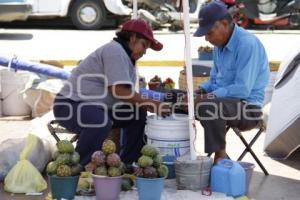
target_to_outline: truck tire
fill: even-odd
[[[104,4],[101,0],[76,0],[72,6],[71,9],[71,18],[73,23],[78,29],[89,30],[95,30],[100,29],[103,25],[106,19],[106,12]]]

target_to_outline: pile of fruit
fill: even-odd
[[[101,150],[96,151],[92,154],[91,158],[91,162],[86,165],[85,167],[86,171],[88,171],[96,175],[107,176],[114,177],[123,175],[124,171],[125,171],[125,167],[123,161],[122,163],[120,157],[116,152],[116,147],[115,143],[111,140],[105,140],[102,145],[102,146]]]
[[[171,78],[167,78],[162,84],[164,89],[167,90],[171,90],[175,88],[175,83]]]
[[[75,152],[73,144],[70,141],[66,140],[61,140],[56,144],[57,148],[57,150],[54,154],[53,159],[53,161],[49,162],[47,166],[46,170],[49,175],[56,175],[62,177],[72,176],[76,176],[79,175],[83,168],[79,163],[80,159],[79,153]]]
[[[213,49],[212,47],[208,46],[201,46],[198,48],[198,52],[203,52],[212,53]]]
[[[167,166],[163,165],[163,161],[161,156],[159,154],[158,150],[150,145],[145,145],[142,149],[141,151],[142,155],[138,160],[138,166],[139,167],[135,168],[134,174],[139,177],[148,178],[152,178],[167,177],[168,175],[168,170]]]
[[[161,89],[162,85],[162,81],[160,77],[156,75],[152,78],[151,78],[149,82],[148,81],[148,86],[150,90],[154,90]]]

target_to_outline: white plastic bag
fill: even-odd
[[[30,133],[26,139],[26,144],[19,157],[19,159],[17,163],[8,173],[4,180],[4,190],[8,192],[17,193],[33,193],[40,192],[46,189],[47,188],[47,184],[46,182],[39,171],[33,166],[31,162],[27,159],[30,153],[36,148],[38,140],[37,136],[35,136],[31,134]]]
[[[0,144],[0,181],[3,181],[5,177],[8,173],[11,168],[16,164],[19,159],[20,154],[24,148],[26,143],[26,138],[17,138],[15,139],[8,139],[4,141]],[[36,147],[30,152],[28,156],[28,160],[41,172],[43,171],[47,163],[50,161],[51,157],[51,151],[50,144],[47,140],[43,140],[39,138],[37,138],[37,140]]]

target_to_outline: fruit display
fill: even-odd
[[[170,90],[175,88],[175,83],[171,78],[167,78],[162,84],[164,89],[166,90]]]
[[[54,175],[62,177],[72,176],[76,176],[79,175],[83,168],[79,163],[80,159],[79,153],[75,151],[73,145],[70,141],[66,140],[60,140],[56,145],[58,150],[54,153],[53,157],[53,161],[49,162],[46,168],[47,173],[50,175]]]
[[[213,49],[212,47],[208,46],[201,46],[198,48],[198,52],[203,52],[212,53]]]
[[[168,170],[167,166],[163,165],[163,161],[161,156],[159,155],[159,151],[154,147],[150,145],[144,145],[141,151],[142,155],[138,160],[138,164],[137,162],[138,167],[136,169],[135,167],[134,175],[139,177],[148,178],[152,178],[167,177],[168,175]]]
[[[102,145],[101,150],[96,151],[92,154],[91,158],[91,162],[90,162],[85,166],[85,170],[90,172],[93,174],[101,176],[107,176],[114,177],[123,175],[124,171],[123,166],[124,168],[124,165],[121,161],[120,157],[116,152],[115,154],[116,148],[116,147],[115,143],[111,140],[105,140]]]
[[[156,74],[153,78],[152,77],[148,83],[148,86],[150,90],[154,90],[161,89],[162,85],[162,81],[160,77],[157,75]]]

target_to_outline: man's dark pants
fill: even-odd
[[[122,150],[121,159],[125,164],[129,164],[137,160],[140,155],[140,151],[144,144],[144,130],[147,112],[143,110],[135,107],[123,106],[115,111],[111,109],[105,109],[104,106],[83,102],[78,102],[65,98],[60,95],[58,95],[55,100],[53,109],[55,117],[63,127],[79,135],[79,138],[76,147],[76,151],[80,154],[81,158],[80,162],[84,167],[90,160],[93,152],[100,150],[103,142],[106,138],[112,128],[123,128],[123,143],[124,147]]]
[[[196,113],[195,112],[196,117],[204,128],[205,138],[205,153],[211,153],[225,149],[226,145],[226,141],[225,139],[227,126],[240,128],[238,129],[243,130],[249,130],[256,127],[262,116],[261,107],[254,105],[250,105],[244,102],[240,99],[234,98],[215,98],[211,99],[205,99],[195,107]]]

